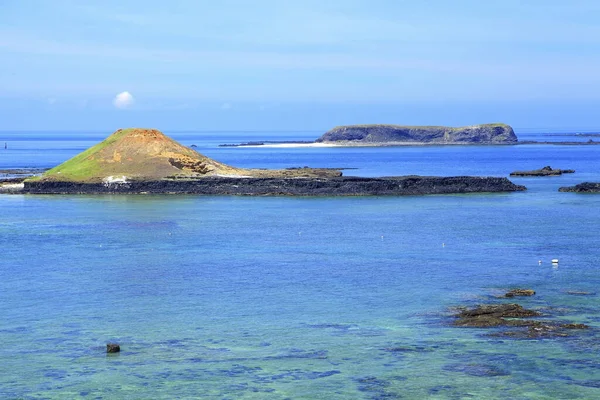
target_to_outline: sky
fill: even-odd
[[[416,125],[466,125],[489,122],[505,122],[521,130],[567,129],[600,130],[600,2],[593,0],[505,0],[501,1],[441,0],[272,0],[167,1],[0,0],[0,130],[112,130],[129,125],[171,130],[326,130],[334,126],[358,123],[390,123]]]

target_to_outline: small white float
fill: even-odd
[[[559,260],[557,259],[553,259],[551,260],[552,264],[558,264],[559,262]]]

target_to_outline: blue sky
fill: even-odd
[[[302,0],[139,1],[5,0],[0,1],[0,129],[110,129],[126,126],[149,126],[164,129],[250,129],[325,130],[334,125],[356,123],[438,124],[457,125],[502,121],[519,128],[560,129],[567,128],[600,129],[600,14],[600,1],[470,1]]]

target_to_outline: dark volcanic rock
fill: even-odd
[[[325,196],[389,196],[488,192],[508,192],[525,190],[524,186],[516,185],[506,178],[486,177],[434,177],[407,176],[403,177],[368,178],[358,177],[306,178],[254,178],[232,177],[209,177],[194,179],[119,182],[107,183],[88,183],[49,181],[25,181],[23,192],[35,194],[147,194],[185,194],[218,195]]]
[[[518,339],[530,339],[547,338],[566,337],[571,336],[570,330],[577,330],[588,329],[589,326],[582,324],[577,324],[569,323],[563,324],[550,322],[530,321],[525,321],[530,323],[526,329],[512,330],[492,333],[488,336],[507,337]]]
[[[120,352],[120,345],[115,343],[108,343],[106,346],[106,352],[109,353],[116,353]]]
[[[563,169],[565,170],[557,169],[553,169],[549,166],[546,166],[538,170],[522,171],[515,171],[509,174],[512,176],[558,176],[567,173],[575,173],[575,170],[569,169]]]
[[[531,289],[512,289],[505,294],[505,297],[527,296],[531,296],[535,295],[535,291]]]
[[[507,318],[519,318],[537,316],[541,315],[539,312],[526,309],[517,304],[499,304],[497,305],[481,305],[475,308],[460,311],[456,316],[458,318],[454,323],[455,326],[473,327],[489,327],[505,325],[517,325],[521,322],[504,319]]]
[[[600,193],[600,183],[587,182],[583,182],[574,186],[566,187],[560,187],[559,190],[561,192],[588,193]]]
[[[0,184],[7,183],[13,183],[11,184],[17,183],[21,183],[27,178],[25,177],[17,177],[13,178],[0,178]]]
[[[489,333],[488,336],[506,337],[510,338],[521,339],[552,338],[569,336],[572,334],[568,331],[577,330],[588,329],[588,325],[577,323],[566,323],[555,321],[542,321],[522,318],[541,316],[539,312],[532,310],[528,310],[517,304],[497,304],[495,305],[481,305],[471,309],[464,309],[458,312],[455,316],[457,318],[454,322],[455,326],[463,327],[482,328],[498,328],[495,332]]]
[[[377,144],[410,143],[441,144],[512,144],[517,143],[517,138],[512,128],[505,124],[484,124],[457,128],[438,126],[410,126],[388,125],[354,125],[337,127],[325,133],[315,142],[349,142],[353,144]]]

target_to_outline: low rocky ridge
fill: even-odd
[[[519,339],[528,339],[547,338],[566,337],[571,335],[571,331],[576,330],[589,329],[587,325],[579,323],[572,323],[561,321],[530,319],[524,318],[540,317],[544,315],[539,311],[527,309],[518,304],[511,303],[507,304],[493,304],[479,305],[472,308],[460,307],[454,315],[453,325],[457,327],[478,328],[497,328],[487,335],[492,336],[498,336]],[[533,296],[536,291],[529,289],[513,289],[506,293],[503,297],[528,296]]]
[[[105,193],[117,194],[144,193],[171,194],[228,195],[330,196],[386,196],[464,193],[493,192],[509,192],[525,190],[524,186],[516,185],[506,178],[488,177],[424,177],[418,176],[377,178],[345,177],[274,178],[270,177],[263,178],[259,177],[247,178],[239,177],[209,176],[204,178],[190,179],[138,180],[97,183],[48,181],[26,181],[23,191],[27,193],[50,194]]]
[[[434,144],[515,144],[518,140],[511,126],[504,124],[490,124],[476,125],[457,128],[440,126],[416,126],[382,125],[376,124],[374,125],[353,125],[336,127],[322,135],[316,142],[321,143],[378,144],[411,143]]]
[[[512,176],[517,176],[521,177],[528,176],[557,176],[570,173],[575,173],[575,170],[571,169],[554,169],[550,166],[546,166],[538,170],[520,171],[515,171],[509,174]]]
[[[559,190],[561,192],[588,193],[600,193],[600,183],[590,182],[584,182],[573,186],[565,187],[560,187]]]

